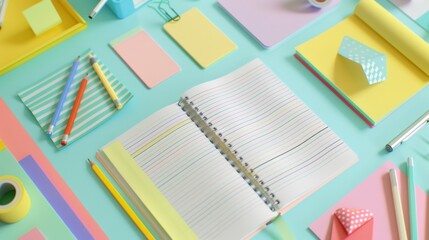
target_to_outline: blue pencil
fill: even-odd
[[[80,57],[78,57],[74,62],[72,66],[71,71],[69,75],[65,86],[60,99],[57,105],[57,107],[48,129],[47,133],[49,136],[52,135],[54,128],[56,125],[63,107],[65,101],[73,81],[76,74],[79,63]]]
[[[414,178],[414,167],[413,158],[409,156],[407,164],[408,186],[408,196],[409,206],[410,228],[410,232],[411,240],[417,240],[418,238],[418,229],[416,205],[415,193]]]

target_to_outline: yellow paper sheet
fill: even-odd
[[[171,21],[165,24],[163,28],[201,67],[206,68],[233,51],[237,48],[235,44],[196,8],[193,8],[182,15],[179,21]]]
[[[55,8],[50,0],[44,0],[40,2],[23,11],[23,13],[28,23],[32,29],[35,35],[39,35],[47,31],[57,25],[61,23],[61,19]]]
[[[385,39],[390,34],[402,34],[393,29],[403,29],[398,24],[386,26],[392,30],[385,31],[384,37],[379,34],[355,14],[347,18],[330,29],[296,48],[298,55],[306,62],[334,88],[341,95],[373,124],[378,122],[424,87],[428,82],[429,78],[416,64],[411,61]],[[341,57],[337,53],[344,36],[349,36],[362,43],[386,55],[387,59],[387,77],[386,81],[369,86],[361,69],[351,66],[349,61]],[[367,12],[362,7],[360,17],[379,15],[377,24],[383,21],[387,24],[391,24],[390,14],[382,8],[374,8],[379,12],[373,13],[372,5],[379,5],[375,1],[365,0],[358,4],[365,4],[365,8],[372,10]],[[418,35],[405,33],[408,40],[408,48],[415,48],[414,43],[420,41]],[[410,56],[413,61],[424,63],[426,60],[416,56]],[[429,50],[424,46],[419,54],[429,56]],[[394,35],[393,41],[399,42],[404,41],[403,37]]]
[[[1,151],[6,148],[6,146],[4,142],[2,142],[4,141],[0,139],[0,151]]]
[[[189,240],[198,239],[195,234],[168,201],[162,193],[158,190],[156,186],[137,164],[119,142],[115,142],[103,149],[103,151],[109,159],[111,163],[127,182],[130,187],[140,200],[156,219],[171,239],[178,239]]]

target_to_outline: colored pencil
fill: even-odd
[[[88,54],[90,61],[91,64],[98,76],[101,82],[105,88],[116,107],[119,111],[122,107],[122,104],[121,104],[119,99],[115,92],[111,86],[105,75],[101,69],[101,68],[94,57],[90,54]]]
[[[400,195],[396,172],[393,168],[389,170],[389,171],[391,183],[393,199],[394,201],[395,213],[396,217],[399,236],[400,240],[408,240],[405,224],[403,213],[402,205]]]
[[[54,114],[54,115],[48,128],[47,135],[52,135],[55,125],[56,127],[57,122],[59,119],[63,106],[73,81],[76,74],[80,59],[80,57],[78,57],[74,62],[72,66],[71,71],[68,77],[63,91]]]
[[[88,73],[82,80],[77,94],[75,100],[71,113],[69,117],[67,125],[65,129],[63,137],[61,143],[63,146],[67,145],[68,139],[71,133],[77,113],[87,85],[88,80],[87,79],[87,78]]]
[[[112,195],[131,219],[134,223],[148,240],[155,240],[154,236],[151,233],[144,224],[138,217],[136,214],[121,195],[119,193],[113,185],[109,180],[104,174],[98,166],[89,159],[88,160],[89,164],[90,164],[92,169],[97,176],[106,187]]]
[[[417,212],[416,205],[414,177],[414,165],[413,158],[409,156],[407,163],[408,188],[409,213],[410,223],[410,232],[411,240],[417,240],[418,238],[418,229]]]

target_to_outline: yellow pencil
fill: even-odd
[[[92,169],[101,181],[106,187],[121,206],[123,209],[135,224],[148,240],[156,240],[144,224],[138,217],[136,214],[121,195],[119,193],[113,185],[97,165],[93,163],[89,158],[88,160],[89,164],[90,164]]]
[[[95,58],[95,57],[90,54],[88,54],[90,62],[90,63],[94,69],[100,79],[101,82],[105,88],[115,105],[118,110],[122,108],[122,105],[118,97],[113,89],[110,84],[100,67]]]

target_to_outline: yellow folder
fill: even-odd
[[[53,27],[47,31],[37,36],[33,32],[23,13],[23,11],[31,7],[40,2],[40,0],[31,0],[19,1],[15,0],[8,3],[4,20],[0,34],[0,75],[5,73],[34,57],[51,47],[61,42],[88,27],[85,22],[66,0],[51,0],[54,6],[61,19],[61,23]]]

